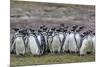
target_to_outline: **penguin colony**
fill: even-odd
[[[24,55],[28,53],[30,53],[34,56],[39,56],[44,55],[50,53],[68,53],[72,54],[75,53],[75,54],[83,56],[83,55],[90,54],[94,54],[95,52],[95,33],[92,32],[94,31],[88,30],[80,34],[79,32],[84,28],[84,26],[74,25],[72,26],[70,31],[68,31],[69,26],[64,26],[64,24],[62,24],[61,23],[60,28],[57,28],[53,27],[49,29],[45,25],[41,25],[38,30],[36,30],[29,28],[25,29],[13,28],[13,29],[15,32],[13,38],[11,40],[11,46],[10,44],[11,51],[10,49],[11,54],[13,53],[17,55]]]

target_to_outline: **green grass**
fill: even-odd
[[[59,54],[61,55],[55,54],[50,54],[42,56],[38,57],[40,56],[33,56],[30,54],[28,54],[24,56],[19,56],[11,55],[11,66],[17,66],[30,65],[34,65],[47,64],[53,64],[66,63],[70,63],[83,62],[91,62],[95,61],[95,56],[93,55],[80,56],[68,54]]]

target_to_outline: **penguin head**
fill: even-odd
[[[75,29],[79,26],[77,25],[73,25],[72,28]]]
[[[74,31],[78,32],[82,31],[78,28]]]
[[[84,27],[85,26],[80,26],[78,27],[77,27],[75,31],[78,32],[82,31]]]
[[[16,33],[19,29],[20,28],[13,28],[13,29]]]
[[[95,35],[95,32],[93,32],[93,35]]]
[[[42,29],[46,26],[44,25],[42,25],[41,24],[40,29]]]
[[[47,31],[47,27],[44,27],[43,30],[45,33]]]
[[[85,26],[79,26],[79,28],[81,31],[84,27]]]
[[[67,29],[64,28],[64,32],[67,32]]]
[[[58,28],[57,27],[56,32],[60,32],[60,28]]]
[[[83,33],[84,37],[85,36],[89,35],[89,33],[90,32],[86,31],[84,32]]]
[[[28,36],[30,34],[32,34],[32,32],[31,28],[27,28],[27,32]]]
[[[22,32],[25,37],[27,34],[27,29],[23,29]]]
[[[52,30],[50,31],[55,31],[56,28],[54,27],[50,29]]]
[[[75,30],[75,28],[71,29],[72,32],[76,31]]]
[[[43,31],[40,29],[39,28],[38,33],[41,33]]]
[[[32,34],[35,34],[35,30],[33,29],[31,29]]]

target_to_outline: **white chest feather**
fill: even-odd
[[[30,36],[29,39],[29,43],[30,49],[32,54],[35,55],[39,54],[39,49],[36,41],[34,37],[32,36]]]
[[[38,34],[37,38],[40,44],[41,44],[41,36],[39,35]]]
[[[69,50],[72,51],[77,51],[76,40],[75,42],[74,34],[72,32],[69,36]]]
[[[78,34],[76,34],[75,37],[77,44],[78,47],[80,47],[81,43],[81,36]]]
[[[25,52],[25,45],[23,40],[22,37],[17,37],[15,40],[16,53],[18,54],[22,53],[23,55]]]
[[[64,36],[61,32],[59,35],[61,42],[63,40]]]
[[[89,36],[83,40],[82,45],[80,49],[80,54],[86,54],[87,51],[91,52],[93,49],[93,44],[91,36]]]

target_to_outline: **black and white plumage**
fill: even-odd
[[[54,35],[52,40],[51,47],[52,51],[50,52],[54,53],[56,52],[60,53],[61,51],[61,44],[60,40],[59,35],[58,33],[54,33],[56,34]]]
[[[37,35],[37,39],[39,44],[40,44],[40,48],[41,54],[44,54],[45,53],[46,45],[44,36],[40,33],[40,34]]]
[[[11,51],[14,51],[14,49],[17,55],[23,54],[22,55],[26,54],[25,53],[25,48],[24,35],[23,37],[22,32],[21,34],[19,30],[16,34],[15,32],[14,40],[13,43],[11,47]]]
[[[62,48],[63,52],[68,52],[69,48],[69,33],[66,33],[65,36],[65,40]]]
[[[69,51],[71,52],[75,52],[76,53],[78,51],[76,42],[75,37],[75,33],[73,32],[72,31],[69,35]]]
[[[95,53],[95,51],[96,42],[95,38],[96,40],[95,36],[92,37],[93,45],[93,53]]]
[[[94,49],[93,44],[92,37],[89,35],[83,39],[81,48],[80,49],[80,55],[84,55],[88,53],[92,53],[93,51],[93,47]]]
[[[75,38],[77,49],[78,53],[81,46],[82,40],[81,36],[77,31],[75,34]]]
[[[36,35],[30,34],[29,35],[28,44],[30,48],[30,50],[33,56],[34,55],[41,55],[40,51],[40,47],[36,40],[37,40],[36,37]]]
[[[37,30],[39,31],[31,29],[30,28],[25,30],[23,29],[15,29],[16,32],[13,37],[11,43],[11,52],[13,52],[17,54],[17,55],[22,54],[24,55],[26,53],[31,53],[33,55],[42,55],[47,54],[51,52],[52,53],[56,53],[54,52],[61,53],[65,52],[69,53],[69,51],[72,52],[76,52],[74,53],[79,52],[81,56],[82,55],[84,54],[84,55],[89,51],[95,53],[95,35],[83,35],[83,37],[81,36],[79,32],[84,28],[82,27],[78,27],[78,25],[76,25],[72,27],[72,30],[68,29],[69,28],[65,28],[62,26],[61,28],[57,28],[53,27],[49,30],[50,29],[46,30],[48,29],[44,26],[40,27],[41,28]],[[87,31],[83,34],[88,34],[92,31]],[[88,48],[92,48],[91,50]],[[22,50],[19,49],[23,48],[22,49]],[[22,45],[19,45],[20,44]]]

